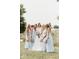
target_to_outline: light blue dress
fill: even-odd
[[[27,42],[26,40],[25,44],[25,48],[32,48],[32,42]],[[33,33],[29,32],[31,33],[27,32],[27,36],[31,35]],[[28,40],[30,39],[28,38],[27,38]]]
[[[32,34],[31,32],[32,36],[32,43],[31,41],[32,45],[31,43],[31,49],[33,47],[36,37],[36,32],[33,28]]]
[[[51,34],[52,33],[48,33],[48,39],[46,45],[46,52],[53,52],[54,51],[54,47],[53,38]]]

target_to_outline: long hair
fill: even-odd
[[[31,25],[29,24],[27,28],[27,32],[29,32],[30,29],[31,31]]]
[[[37,25],[36,23],[34,26],[34,30],[36,31]]]
[[[42,24],[38,23],[38,27],[41,27],[41,25]]]
[[[51,28],[49,24],[46,24],[46,28],[47,28],[49,32],[51,32]]]

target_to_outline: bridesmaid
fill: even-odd
[[[54,45],[53,38],[51,32],[51,28],[48,24],[47,26],[48,30],[48,38],[46,44],[46,52],[54,52]]]
[[[32,39],[32,48],[34,43],[35,42],[36,36],[35,26],[33,24],[31,27],[32,34],[31,32],[32,37],[31,35]]]
[[[25,45],[26,50],[27,49],[31,49],[32,48],[31,37],[31,25],[29,24],[27,28],[26,40]]]

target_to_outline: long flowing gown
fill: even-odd
[[[54,52],[54,47],[53,38],[50,32],[48,34],[48,38],[46,46],[46,52]]]
[[[48,34],[46,29],[43,30],[40,40],[41,39],[42,39],[42,43],[41,41],[42,45],[41,46],[43,51],[47,50],[46,49],[46,42],[48,38]]]
[[[32,47],[33,47],[36,37],[36,32],[33,28],[32,35]]]
[[[31,38],[32,33],[31,32],[27,32],[26,37],[25,48],[32,48],[32,43],[31,40],[30,42]],[[27,40],[28,40],[28,41],[27,42]]]
[[[32,50],[35,51],[44,51],[43,46],[44,45],[41,41],[40,43],[40,39],[37,34],[41,34],[41,28],[37,28],[36,31],[36,37]]]

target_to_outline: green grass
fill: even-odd
[[[44,52],[40,52],[28,51],[24,48],[24,42],[21,42],[20,45],[20,59],[59,59],[58,54],[58,52],[48,53]]]
[[[53,35],[52,33],[54,40],[55,52],[52,53],[40,52],[27,51],[24,47],[24,42],[22,42],[24,41],[20,42],[20,59],[59,59],[59,30],[55,30],[57,31],[53,31]],[[21,34],[21,39],[24,40],[25,38],[24,34]]]

